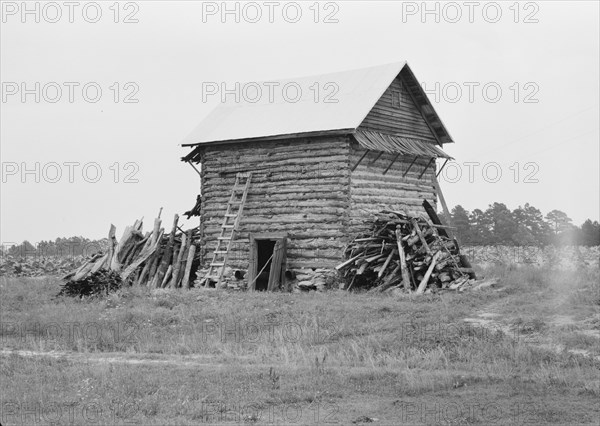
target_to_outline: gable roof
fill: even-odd
[[[192,146],[209,143],[289,136],[304,136],[316,132],[354,133],[367,115],[396,77],[399,75],[405,83],[412,97],[439,143],[449,143],[453,141],[406,62],[399,62],[372,67],[292,79],[276,80],[257,83],[249,83],[245,98],[236,100],[233,94],[228,95],[183,141],[182,146]],[[256,103],[250,102],[255,95],[257,87],[263,90]],[[272,87],[273,98],[269,97],[269,87]],[[227,85],[227,89],[232,89],[234,85]]]

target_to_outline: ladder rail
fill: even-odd
[[[252,171],[248,173],[237,173],[236,178],[221,227],[221,232],[217,240],[217,244],[214,251],[208,272],[205,278],[204,287],[208,286],[210,281],[215,281],[215,288],[217,288],[222,280],[234,239],[240,223],[247,197],[252,175]],[[237,212],[232,214],[232,206],[237,203]],[[239,191],[242,187],[241,199],[238,199]],[[228,222],[230,218],[235,218],[233,224]],[[244,177],[246,180],[244,184],[239,183]],[[226,247],[221,246],[227,241]],[[229,232],[229,236],[225,235]]]

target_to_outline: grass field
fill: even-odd
[[[498,287],[482,291],[399,297],[332,292],[295,294],[127,289],[102,299],[86,300],[55,298],[60,283],[54,278],[26,279],[0,278],[1,346],[0,364],[2,424],[146,424],[175,425],[198,424],[383,424],[597,424],[600,417],[600,277],[597,269],[572,272],[548,271],[532,268],[497,267],[479,273],[500,278]]]

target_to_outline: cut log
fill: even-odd
[[[416,232],[418,237],[421,242],[422,245],[425,249],[428,254],[431,254],[432,252],[424,237],[422,232],[415,218],[412,218],[411,221],[413,228]]]
[[[173,288],[177,288],[178,280],[180,277],[180,272],[186,249],[187,243],[187,236],[183,233],[180,247],[177,253],[176,259],[173,267],[173,271],[171,281],[169,286]]]
[[[138,256],[135,261],[128,265],[121,274],[121,278],[123,281],[144,262],[156,251],[157,245],[160,240],[161,234],[159,234],[156,241],[150,240],[150,245],[144,247],[141,252]]]
[[[184,287],[188,289],[190,288],[190,275],[193,262],[196,249],[196,246],[192,244],[189,248],[186,264],[185,271],[182,282],[182,287]]]
[[[422,294],[424,291],[426,287],[430,277],[432,273],[436,263],[439,256],[439,252],[437,252],[433,257],[433,258],[426,273],[418,287],[416,291],[417,294]]]
[[[335,267],[335,269],[339,271],[339,270],[343,269],[351,264],[362,256],[364,255],[361,253],[351,258]]]
[[[162,282],[161,285],[162,288],[166,287],[167,284],[172,273],[173,267],[172,265],[169,265],[165,274]]]
[[[388,256],[386,260],[383,265],[378,274],[378,278],[380,278],[383,276],[386,269],[391,261],[391,260],[395,253],[396,252],[392,250]]]
[[[176,213],[174,216],[172,229],[169,238],[168,242],[159,265],[155,277],[154,275],[153,286],[158,288],[162,287],[163,280],[166,272],[168,268],[172,255],[175,234],[177,230],[177,225],[179,217]]]
[[[405,288],[410,289],[411,287],[410,279],[409,274],[408,267],[406,262],[406,258],[404,250],[402,246],[402,236],[400,227],[396,228],[397,245],[399,254],[401,270],[402,278],[403,283]]]

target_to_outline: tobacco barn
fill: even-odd
[[[367,229],[373,213],[385,208],[417,215],[423,212],[423,199],[436,206],[436,160],[450,158],[441,148],[452,139],[407,63],[402,62],[343,72],[243,86],[249,90],[257,87],[274,89],[275,95],[264,93],[260,99],[229,95],[192,131],[182,145],[192,149],[183,159],[193,165],[201,177],[200,194],[196,208],[200,220],[201,262],[200,282],[208,286],[237,286],[257,290],[289,289],[295,281],[309,277],[325,277],[342,259],[344,248],[356,234]]]

